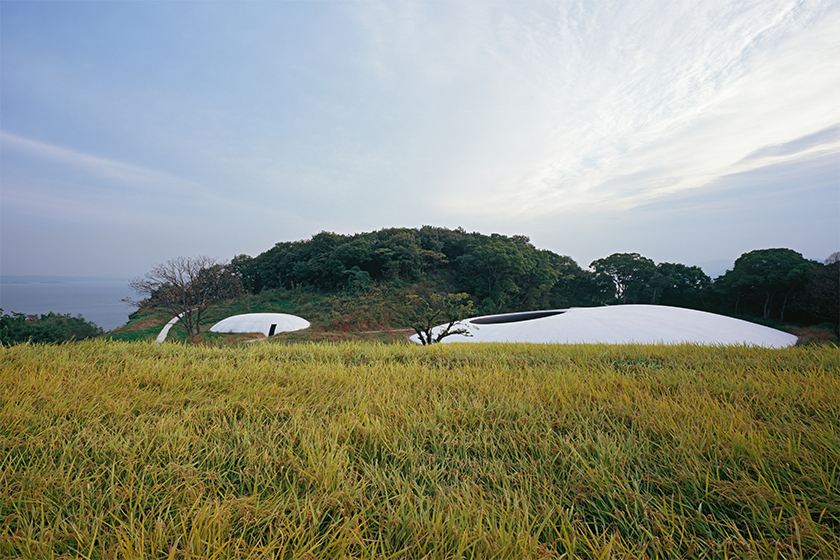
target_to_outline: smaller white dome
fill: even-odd
[[[304,329],[309,327],[310,323],[301,317],[280,313],[251,313],[232,316],[217,323],[210,328],[210,332],[225,333],[250,333],[261,332],[268,337],[281,332],[290,332]]]

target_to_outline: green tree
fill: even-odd
[[[614,297],[622,303],[638,303],[642,298],[644,293],[650,286],[656,274],[656,266],[652,260],[635,253],[615,253],[607,257],[593,261],[589,266],[595,271],[596,281],[600,278],[611,280],[615,288]]]
[[[338,277],[355,276],[355,271],[363,272],[370,276],[369,270],[370,264],[374,259],[374,252],[371,240],[364,236],[339,244],[331,251],[326,262],[331,275]]]
[[[552,254],[551,259],[553,269],[558,272],[557,280],[550,290],[549,299],[546,307],[559,309],[577,306],[591,306],[600,304],[602,300],[602,295],[598,285],[595,281],[595,274],[591,271],[582,269],[571,257]],[[612,281],[609,286],[612,290]]]
[[[373,285],[370,275],[367,271],[363,271],[357,266],[353,266],[350,270],[346,271],[348,287],[352,293],[359,293],[368,291]]]
[[[404,229],[392,229],[376,232],[379,239],[377,245],[377,255],[379,259],[381,276],[391,281],[406,280],[414,280],[418,278],[423,265],[422,256],[422,248],[414,230]]]
[[[533,247],[526,236],[515,236],[511,238],[497,234],[486,236],[474,235],[463,254],[456,259],[458,287],[467,291],[482,302],[483,311],[494,313],[507,310],[528,309],[543,305],[549,300],[549,293],[559,277],[559,272],[554,268],[548,251],[539,251]]]
[[[711,280],[698,266],[689,266],[677,263],[658,263],[656,267],[656,272],[651,282],[652,293],[651,302],[682,307],[701,307],[704,292],[711,284]]]
[[[234,257],[231,261],[230,265],[232,270],[240,277],[240,281],[244,289],[252,293],[258,293],[262,290],[264,283],[258,271],[259,264],[257,260],[245,254],[241,254]]]
[[[808,272],[819,264],[804,258],[800,253],[786,248],[756,250],[742,254],[735,262],[734,267],[722,277],[719,285],[724,293],[736,301],[736,313],[740,302],[745,297],[753,296],[762,302],[762,318],[768,319],[774,306],[774,301],[780,300],[780,319],[784,320],[785,309],[795,292],[804,288]]]
[[[444,338],[457,334],[471,336],[469,328],[461,324],[464,319],[468,318],[474,314],[473,303],[467,293],[448,294],[433,293],[424,296],[418,295],[408,296],[413,312],[413,320],[411,326],[415,331],[423,345],[428,345],[440,342]],[[439,330],[435,331],[435,327],[440,326]]]
[[[6,346],[25,342],[42,343],[56,343],[93,338],[103,334],[102,328],[92,322],[86,321],[81,315],[73,317],[69,314],[63,314],[49,313],[41,315],[28,315],[20,313],[5,314],[0,308],[0,344]]]
[[[822,265],[815,265],[808,272],[803,292],[800,299],[800,307],[817,319],[830,322],[833,326],[836,336],[840,339],[840,252],[832,254]]]

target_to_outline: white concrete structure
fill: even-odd
[[[454,335],[444,338],[442,342],[518,342],[551,343],[667,344],[688,343],[712,345],[751,345],[778,348],[794,345],[798,337],[778,330],[741,320],[701,311],[659,305],[618,305],[612,306],[518,313],[470,318],[462,323],[470,329],[472,336]],[[420,344],[416,334],[410,339]]]
[[[166,340],[169,331],[180,318],[184,314],[182,313],[170,320],[163,328],[156,339],[157,344],[161,344]]]
[[[260,332],[269,337],[277,333],[301,330],[309,327],[311,323],[297,316],[280,313],[251,313],[231,316],[213,325],[209,330],[218,333],[253,333]]]

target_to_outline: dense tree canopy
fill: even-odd
[[[568,295],[588,293],[580,284],[588,279],[587,274],[571,258],[536,249],[525,236],[484,235],[476,233],[425,226],[419,229],[389,229],[347,236],[322,231],[307,241],[277,243],[273,248],[254,258],[243,255],[233,258],[232,265],[240,274],[247,289],[255,293],[265,289],[307,286],[323,290],[358,290],[375,283],[413,282],[433,278],[452,292],[468,293],[480,311],[491,313],[520,309],[550,306],[553,301],[578,305],[584,302]],[[571,293],[558,294],[555,288],[560,281]]]
[[[658,263],[637,253],[616,253],[592,262],[588,270],[580,267],[572,258],[534,247],[527,236],[486,235],[423,225],[420,229],[397,228],[350,235],[322,232],[307,240],[279,243],[257,257],[237,256],[231,263],[246,288],[255,294],[264,289],[308,287],[316,290],[361,292],[380,285],[404,285],[420,282],[435,284],[438,293],[466,293],[474,303],[476,314],[610,304],[639,303],[671,305],[727,313],[748,314],[785,320],[791,312],[802,321],[835,320],[833,299],[840,289],[832,280],[835,267],[808,260],[790,249],[763,249],[742,254],[731,271],[713,281],[699,267],[675,263]]]
[[[802,300],[806,310],[819,319],[832,323],[835,327],[835,331],[840,335],[838,328],[840,324],[840,260],[821,266],[814,267],[809,271]]]
[[[704,295],[713,281],[697,266],[687,266],[682,264],[662,262],[656,265],[656,271],[651,283],[652,292],[651,303],[698,308],[704,306]]]
[[[571,257],[559,255],[549,251],[543,251],[544,255],[549,261],[548,265],[557,272],[557,280],[548,294],[548,303],[543,308],[562,309],[577,306],[581,307],[599,305],[604,299],[604,288],[596,280],[595,274],[591,271],[580,268]]]
[[[558,271],[551,266],[547,251],[538,251],[524,237],[512,238],[494,234],[489,237],[475,237],[470,242],[465,253],[456,259],[456,270],[459,287],[470,293],[480,302],[483,310],[490,313],[500,312],[504,310],[540,307],[558,278]]]
[[[785,311],[792,295],[805,288],[809,271],[818,266],[819,263],[805,259],[801,254],[790,249],[776,248],[751,251],[743,254],[735,261],[734,267],[721,278],[718,287],[736,298],[736,313],[742,304],[748,305],[751,301],[761,301],[761,312],[764,319],[770,318],[773,307],[778,308],[780,320],[784,320]]]
[[[623,303],[644,303],[644,295],[652,285],[656,271],[656,265],[652,260],[635,253],[616,253],[607,257],[593,261],[589,266],[595,271],[596,277],[611,280],[615,287],[615,297]]]
[[[87,321],[81,316],[73,317],[68,314],[49,313],[41,315],[28,315],[20,313],[5,314],[0,308],[0,344],[6,346],[14,344],[27,342],[38,343],[55,343],[93,338],[103,334],[103,330],[94,323]]]

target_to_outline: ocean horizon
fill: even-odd
[[[95,323],[106,331],[113,330],[125,324],[135,308],[125,303],[121,299],[138,296],[129,287],[130,279],[120,278],[27,275],[23,276],[3,275],[0,279],[0,308],[6,314],[18,313],[43,315],[51,312],[59,314],[81,315],[85,320]]]

